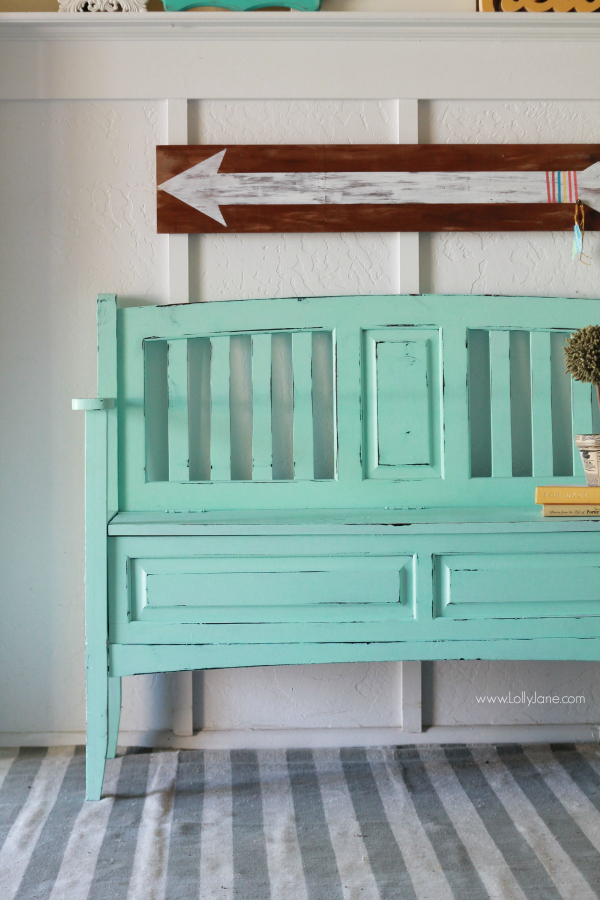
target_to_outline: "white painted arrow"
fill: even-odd
[[[581,172],[568,171],[556,172],[531,171],[503,172],[376,172],[241,173],[219,174],[219,168],[227,150],[223,150],[163,183],[158,187],[225,226],[227,226],[219,207],[224,205],[407,204],[432,204],[557,203],[574,203],[578,198],[594,209],[600,209],[600,161]]]

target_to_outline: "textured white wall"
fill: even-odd
[[[167,295],[167,240],[154,234],[153,145],[166,139],[165,104],[130,102],[13,102],[0,104],[0,267],[2,277],[0,344],[1,462],[0,733],[81,731],[84,727],[83,590],[83,417],[70,412],[70,398],[95,393],[95,294],[115,290],[128,302],[164,302]],[[295,236],[198,237],[191,241],[193,299],[323,294],[395,292],[398,284],[398,242],[393,235]],[[399,721],[398,666],[390,664],[260,669],[209,673],[197,682],[197,720],[210,728],[279,727],[342,727],[394,725]],[[426,667],[426,715],[437,723],[592,721],[597,717],[597,666],[566,664],[441,663]],[[422,291],[598,295],[598,250],[591,270],[571,263],[569,239],[561,235],[470,235],[423,235]],[[403,132],[394,101],[307,103],[192,103],[190,111],[190,140],[241,142],[396,142]],[[435,103],[422,105],[421,140],[450,141],[600,141],[600,104],[538,104]],[[126,678],[122,726],[127,731],[168,728],[172,717],[166,677]],[[477,706],[474,693],[546,690],[550,684],[587,695],[587,706],[518,709]]]
[[[70,411],[70,397],[96,394],[95,294],[115,290],[124,297],[157,303],[166,296],[165,239],[156,237],[153,189],[154,145],[163,136],[162,109],[153,103],[0,103],[0,317],[0,483],[0,732],[80,730],[84,725],[83,417]]]
[[[600,242],[596,233],[587,233],[585,251],[595,262],[591,267],[571,261],[572,233],[535,233],[452,233],[423,235],[422,240],[421,291],[434,293],[519,294],[537,296],[567,296],[596,297],[600,296]],[[421,104],[420,141],[426,143],[600,143],[600,103],[588,101],[571,103],[531,102],[492,103],[479,101],[453,102],[432,101]]]
[[[210,235],[192,238],[191,299],[211,300],[355,293],[395,293],[398,289],[398,239],[391,234]],[[397,101],[325,102],[254,101],[245,103],[205,101],[190,104],[190,143],[396,143],[401,130]]]

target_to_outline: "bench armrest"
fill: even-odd
[[[72,399],[72,409],[79,411],[86,411],[112,409],[115,407],[116,403],[115,399],[109,398],[94,398],[90,399]]]

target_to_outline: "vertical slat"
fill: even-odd
[[[292,351],[293,355],[294,409],[294,474],[295,480],[314,480],[313,417],[312,394],[312,332],[293,333]]]
[[[189,244],[190,236],[186,234],[171,234],[167,236],[168,246],[169,297],[171,303],[189,303]],[[188,143],[188,99],[167,99],[167,143],[179,145]]]
[[[225,337],[211,338],[211,480],[216,481],[231,481],[230,416],[230,337]]]
[[[531,332],[530,337],[531,404],[532,430],[532,471],[534,477],[553,476],[552,406],[551,332]]]
[[[272,399],[271,416],[273,465],[272,476],[274,480],[294,480],[293,453],[293,378],[292,333],[279,332],[272,335]]]
[[[413,233],[401,232],[398,236],[398,261],[399,265],[398,280],[398,294],[418,294],[420,278],[419,265],[419,248],[420,236],[418,232]],[[419,144],[419,101],[415,99],[396,100],[396,143],[401,144]]]
[[[492,449],[492,477],[512,477],[511,407],[510,396],[510,331],[490,331],[490,394]]]
[[[170,672],[170,681],[173,709],[173,718],[172,731],[177,736],[193,736],[193,675],[192,671]]]
[[[573,450],[574,444],[572,432],[571,378],[565,370],[564,348],[569,335],[564,332],[551,332],[552,414],[553,468],[553,476],[564,476],[571,477],[573,473]]]
[[[315,480],[330,480],[335,478],[336,462],[335,367],[335,345],[334,336],[331,331],[313,332],[312,380],[313,384],[313,426],[314,472]]]
[[[188,416],[190,463],[189,476],[191,481],[210,481],[210,341],[206,338],[189,338],[188,342]]]
[[[422,665],[420,661],[402,661],[401,666],[401,704],[402,730],[406,733],[419,733],[423,731],[422,718]]]
[[[261,481],[272,480],[272,464],[273,452],[271,410],[271,382],[272,354],[271,350],[272,338],[270,334],[258,334],[252,336],[252,396],[253,400],[252,475],[254,481]]]
[[[573,435],[580,434],[588,434],[592,433],[592,385],[572,380],[572,415]],[[579,450],[573,444],[573,475],[580,478],[584,476],[584,471]]]
[[[189,481],[189,433],[188,410],[188,347],[187,340],[182,339],[168,342],[168,392],[169,396],[168,415],[169,475],[169,481]]]

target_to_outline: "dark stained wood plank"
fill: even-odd
[[[226,153],[220,171],[224,173],[237,172],[350,171],[498,171],[526,170],[538,171],[572,169],[581,171],[600,159],[600,144],[478,145],[441,145],[173,145],[157,146],[157,180],[158,184],[225,149]]]
[[[163,192],[159,192],[159,233],[266,233],[381,232],[482,231],[550,231],[573,230],[573,210],[570,204],[433,205],[428,204],[402,205],[286,206],[252,207],[248,206],[225,206],[221,208],[228,227],[223,226],[189,206]],[[600,230],[600,214],[586,207],[586,230]]]
[[[223,150],[227,150],[220,171],[226,173],[329,171],[532,171],[582,170],[600,160],[600,144],[478,145],[171,145],[157,147],[157,185]],[[494,205],[450,204],[307,206],[221,206],[228,227],[223,226],[159,189],[157,193],[158,233],[271,233],[363,231],[541,231],[570,230],[573,226],[572,204],[501,204]],[[600,214],[586,207],[586,230],[600,230]]]

